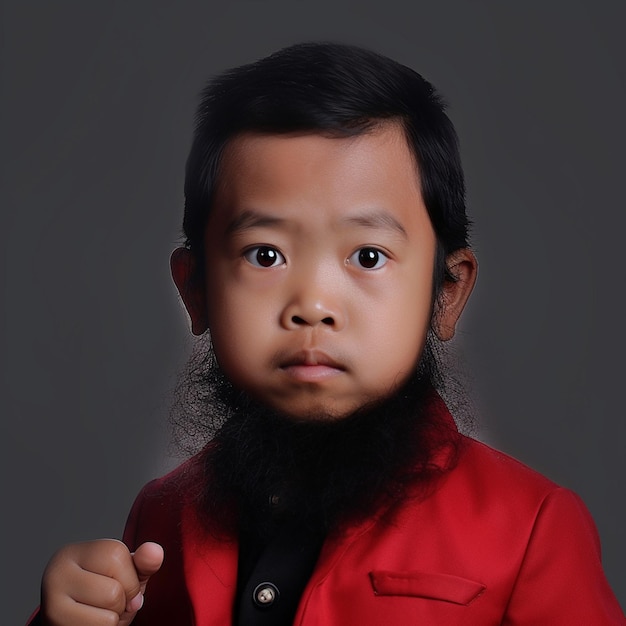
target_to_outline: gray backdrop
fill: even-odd
[[[626,97],[623,2],[544,2],[457,1],[420,2],[242,1],[226,3],[106,2],[12,2],[2,5],[2,242],[0,335],[3,523],[3,624],[21,624],[37,601],[41,570],[55,548],[69,541],[120,534],[131,501],[142,484],[177,462],[167,452],[169,391],[190,346],[186,320],[169,279],[168,256],[179,240],[184,162],[189,145],[196,94],[210,73],[249,61],[298,40],[323,38],[365,44],[415,68],[435,83],[451,103],[450,114],[460,133],[481,276],[457,342],[472,374],[477,407],[482,417],[481,437],[580,493],[594,515],[602,538],[606,571],[622,606],[626,606],[626,547],[624,385],[625,315],[623,261]]]

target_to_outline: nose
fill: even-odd
[[[346,317],[341,298],[339,286],[330,286],[328,278],[321,281],[319,277],[300,278],[292,287],[290,296],[281,314],[281,325],[288,330],[319,326],[334,330],[340,330],[344,327]]]

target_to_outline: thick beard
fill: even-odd
[[[453,423],[439,411],[432,408],[442,383],[433,342],[430,338],[414,374],[389,397],[363,407],[349,415],[338,419],[295,419],[263,405],[235,387],[225,378],[210,349],[199,367],[189,373],[197,382],[185,381],[186,397],[179,389],[179,417],[182,399],[186,399],[185,418],[177,420],[178,433],[194,440],[201,434],[208,442],[197,459],[202,477],[196,501],[199,516],[212,532],[231,534],[238,529],[267,539],[287,522],[312,533],[326,533],[389,508],[408,497],[421,497],[433,487],[437,478],[455,463],[460,439]],[[443,464],[434,462],[435,457],[447,459]]]

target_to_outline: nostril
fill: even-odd
[[[291,318],[292,323],[299,326],[302,325],[309,325],[313,323],[302,317],[294,314]],[[335,322],[334,317],[329,316],[320,320],[321,323],[325,325],[334,326]]]

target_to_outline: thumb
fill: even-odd
[[[120,618],[119,625],[126,626],[132,622],[135,614],[143,606],[143,597],[149,578],[160,569],[164,558],[164,550],[159,544],[152,542],[145,542],[139,546],[135,552],[131,554],[139,585],[139,590],[130,594],[130,598],[125,611]]]
[[[132,554],[133,561],[137,574],[141,588],[141,592],[143,593],[149,578],[160,569],[164,558],[164,550],[159,544],[152,542],[145,542],[138,547],[136,551]]]
[[[159,544],[152,542],[145,542],[139,546],[135,552],[131,554],[136,572],[139,585],[139,589],[131,594],[127,606],[127,612],[136,612],[143,604],[143,596],[147,584],[150,577],[160,569],[164,558],[164,550]]]

